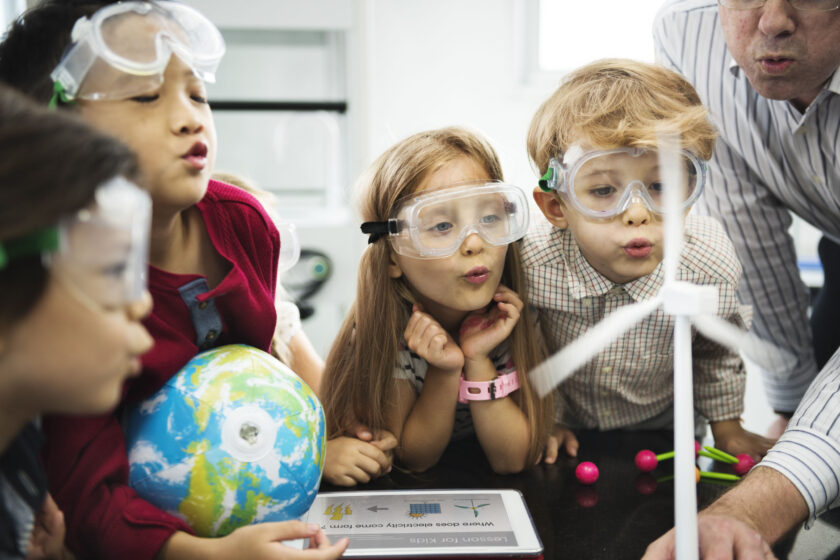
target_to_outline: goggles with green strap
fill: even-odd
[[[77,99],[127,99],[153,90],[163,84],[163,75],[171,56],[176,55],[204,82],[214,82],[216,69],[225,51],[224,39],[216,26],[194,8],[178,2],[154,0],[119,2],[100,8],[90,18],[84,17],[76,21],[71,34],[72,44],[51,74],[54,84],[54,94],[50,105],[55,106],[58,99],[67,102]]]
[[[57,278],[86,305],[94,304],[99,307],[116,308],[141,299],[146,291],[148,244],[151,219],[151,200],[147,193],[123,177],[115,177],[97,188],[93,204],[69,216],[61,219],[57,225],[0,243],[0,271],[6,268],[15,260],[40,254],[43,262]]]

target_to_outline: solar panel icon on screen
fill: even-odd
[[[430,514],[441,514],[441,508],[439,503],[413,503],[409,505],[409,516],[412,518],[420,518]]]

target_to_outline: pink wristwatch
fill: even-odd
[[[520,388],[517,371],[515,370],[508,373],[499,375],[494,380],[488,381],[468,381],[462,376],[460,380],[459,393],[459,402],[464,403],[471,401],[493,400],[504,397]]]

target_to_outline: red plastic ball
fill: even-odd
[[[599,471],[596,465],[591,462],[586,461],[581,463],[576,467],[575,474],[577,479],[580,483],[588,485],[594,484],[597,480],[599,476]]]
[[[635,459],[635,464],[641,472],[649,472],[653,470],[657,467],[658,463],[656,456],[651,450],[643,449],[636,454]]]
[[[756,464],[752,457],[746,454],[739,454],[735,457],[738,459],[738,462],[732,466],[737,475],[742,476],[748,473],[755,464]]]

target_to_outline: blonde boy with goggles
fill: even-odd
[[[172,55],[177,55],[203,82],[214,82],[216,69],[225,51],[225,45],[221,34],[214,24],[193,8],[176,2],[140,1],[118,2],[102,8],[89,17],[81,17],[73,27],[71,34],[72,45],[50,75],[54,82],[54,95],[49,105],[54,106],[59,98],[64,102],[80,99],[98,100],[107,99],[126,99],[154,89],[162,84],[164,72]]]
[[[741,269],[732,244],[719,223],[710,218],[687,213],[702,192],[706,175],[704,161],[712,155],[716,132],[694,89],[683,77],[665,68],[629,60],[611,59],[594,62],[571,73],[533,117],[528,136],[528,156],[543,175],[532,195],[549,223],[533,228],[523,240],[522,254],[529,285],[529,303],[537,308],[550,351],[557,351],[578,338],[592,325],[623,306],[646,300],[659,293],[664,281],[662,266],[664,240],[662,190],[657,149],[659,130],[678,131],[683,151],[682,209],[685,214],[685,244],[679,260],[677,280],[716,287],[718,316],[745,328],[749,312],[740,305],[736,295]],[[556,457],[558,444],[575,456],[579,445],[574,429],[668,429],[673,427],[673,320],[660,309],[625,334],[558,387],[563,410],[559,412],[556,439],[545,452],[548,459]],[[717,447],[733,454],[746,453],[756,459],[764,455],[773,442],[743,429],[739,419],[744,405],[745,367],[739,355],[697,335],[692,343],[696,424],[704,433],[708,419]]]
[[[430,259],[444,258],[453,255],[469,235],[477,234],[487,243],[495,246],[506,245],[522,237],[527,230],[529,221],[528,206],[524,192],[518,187],[498,182],[461,185],[408,198],[396,206],[397,210],[387,221],[362,223],[361,232],[370,234],[369,244],[387,235],[393,249],[399,254],[413,258]]]
[[[573,145],[566,152],[561,161],[553,157],[549,162],[548,170],[539,182],[539,187],[546,192],[558,191],[579,212],[589,217],[608,219],[621,214],[633,203],[641,203],[656,214],[662,214],[664,210],[662,198],[663,186],[658,164],[658,152],[654,149],[628,147],[606,150],[593,150],[585,151],[578,145]],[[706,170],[705,163],[688,151],[682,150],[681,157],[684,173],[680,193],[682,210],[688,210],[701,194],[705,182]]]

